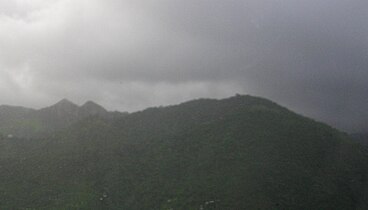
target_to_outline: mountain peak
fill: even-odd
[[[86,102],[82,105],[82,107],[89,106],[98,106],[103,107],[93,101],[88,101]]]
[[[78,106],[69,100],[65,98],[61,100],[52,106]]]
[[[39,111],[46,110],[53,110],[61,114],[62,113],[67,113],[76,112],[79,108],[80,107],[69,100],[67,99],[63,99],[61,100],[55,104],[51,106],[42,109]]]
[[[86,114],[91,115],[102,115],[100,116],[106,115],[107,111],[105,108],[98,104],[92,101],[87,101],[86,103],[81,106],[81,110]]]

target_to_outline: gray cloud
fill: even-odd
[[[133,111],[154,105],[172,104],[198,97],[224,97],[239,93],[247,93],[270,98],[299,112],[349,131],[363,130],[368,122],[368,70],[368,26],[366,22],[368,15],[368,2],[361,0],[311,0],[307,1],[279,0],[186,0],[148,0],[144,1],[122,0],[18,0],[12,1],[0,0],[0,103],[42,107],[65,97],[80,103],[91,98],[110,109]]]

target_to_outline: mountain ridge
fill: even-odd
[[[81,106],[74,103],[67,99],[62,99],[54,104],[45,108],[35,109],[17,106],[4,105],[0,105],[0,118],[2,115],[2,120],[0,120],[0,132],[4,135],[10,134],[15,136],[29,138],[44,136],[53,132],[67,127],[79,121],[88,117],[96,116],[104,118],[109,118],[116,114],[108,111],[93,101],[88,101]]]
[[[138,209],[177,209],[181,210],[194,209],[368,209],[368,153],[366,149],[350,139],[347,135],[325,124],[300,115],[267,99],[250,96],[237,96],[224,99],[201,99],[170,106],[150,108],[121,117],[106,119],[99,117],[88,117],[48,137],[30,141],[18,138],[10,139],[0,139],[0,177],[0,208],[5,209]]]

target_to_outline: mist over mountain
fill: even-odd
[[[18,137],[30,138],[44,136],[53,132],[69,126],[85,118],[96,116],[104,118],[110,118],[114,115],[119,116],[118,111],[114,114],[108,111],[101,106],[91,101],[86,102],[81,107],[66,99],[62,99],[62,100],[51,106],[37,110],[28,108],[3,105],[0,106],[0,132],[4,135],[12,135]]]
[[[368,210],[368,0],[143,0],[0,0],[0,210],[230,210]]]
[[[107,118],[97,112],[107,114],[100,106],[89,102],[84,106],[80,107],[68,101],[64,100],[55,105],[37,111],[21,108],[22,112],[52,113],[52,117],[69,116],[58,123],[64,122],[69,125],[47,137],[31,139],[13,138],[1,138],[0,143],[0,209],[129,209],[133,210],[148,209],[216,209],[221,210],[244,209],[368,209],[368,193],[368,154],[367,149],[350,139],[348,135],[329,126],[297,114],[269,100],[257,97],[237,95],[233,97],[220,100],[214,99],[199,99],[172,106],[151,108],[122,116]],[[85,112],[86,106],[94,116],[82,119],[75,123],[68,124]]]
[[[352,139],[356,140],[358,142],[362,145],[368,147],[368,133],[354,133],[350,135]]]
[[[0,0],[0,104],[8,103],[40,108],[62,98],[68,98],[79,104],[92,100],[104,105],[108,110],[135,111],[154,106],[174,104],[197,98],[221,98],[228,97],[237,92],[261,96],[273,100],[298,112],[322,121],[349,132],[367,132],[368,116],[368,58],[368,27],[366,21],[368,17],[368,1],[364,0],[170,0],[145,1],[119,0]]]

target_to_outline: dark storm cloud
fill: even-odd
[[[148,106],[174,103],[198,97],[223,97],[239,93],[260,95],[276,101],[306,115],[322,120],[349,131],[362,130],[368,122],[368,84],[368,23],[368,2],[361,0],[311,0],[307,1],[281,0],[185,0],[148,0],[144,1],[122,0],[76,0],[18,0],[14,1],[0,0],[0,86],[1,102],[41,107],[65,97],[80,103],[92,99],[111,109],[128,110],[137,110]]]

